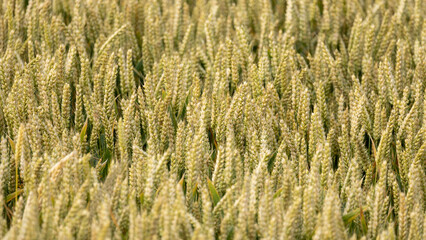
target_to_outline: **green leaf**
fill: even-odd
[[[183,190],[184,187],[184,175],[183,175],[178,184],[182,187]]]
[[[364,233],[367,233],[367,229],[368,230],[366,222],[364,213],[363,212],[362,208],[361,206],[360,211],[361,225]]]
[[[218,202],[219,202],[221,198],[218,193],[215,187],[208,177],[207,179],[209,191],[213,201],[213,206],[216,206]]]
[[[177,120],[175,115],[174,111],[171,106],[167,107],[169,108],[169,111],[170,117],[172,121],[173,126],[175,131],[177,130],[178,126]]]
[[[269,173],[271,173],[273,169],[276,156],[277,156],[277,151],[275,151],[269,154],[269,155],[264,158],[266,158],[265,160],[267,161],[267,165]]]
[[[343,216],[343,220],[346,226],[347,225],[348,225],[359,216],[362,214],[362,206],[361,208],[357,208],[351,211]],[[366,208],[365,205],[364,208]],[[362,216],[363,218],[363,215]]]
[[[9,143],[13,152],[14,154],[15,152],[15,144],[13,140],[8,136],[7,136]]]
[[[280,196],[283,190],[283,188],[281,188],[277,190],[273,197],[274,199]]]
[[[8,202],[20,195],[23,191],[23,189],[16,189],[18,190],[14,192],[7,195],[6,200],[6,202]]]
[[[186,113],[186,109],[189,102],[190,96],[191,94],[189,93],[186,97],[184,103],[182,107],[179,111],[178,116],[178,117],[181,121],[184,117]]]
[[[195,183],[195,185],[192,190],[192,199],[195,200],[197,199],[197,191],[198,183]]]
[[[143,73],[144,69],[143,68],[143,62],[142,57],[141,57],[135,67],[135,69],[141,73]]]
[[[139,196],[139,200],[141,205],[143,205],[144,201],[144,195],[143,190]]]
[[[225,239],[229,240],[232,240],[234,235],[234,226],[231,226],[228,231],[227,234],[227,238]]]
[[[358,208],[356,209],[351,211],[343,216],[343,220],[346,226],[347,225],[348,225],[359,216],[360,212],[360,209]]]
[[[80,133],[80,141],[82,142],[84,141],[84,137],[86,134],[87,129],[88,125],[88,119],[86,119],[86,121]]]

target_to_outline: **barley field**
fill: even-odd
[[[46,239],[212,239],[224,240],[239,239],[351,239],[405,239],[425,240],[426,234],[426,1],[417,0],[0,0],[0,238],[13,240]]]

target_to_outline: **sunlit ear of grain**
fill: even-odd
[[[425,7],[421,0],[354,1],[340,0],[250,0],[217,1],[193,0],[54,0],[8,0],[0,3],[0,237],[11,239],[287,239],[426,239],[426,181],[426,34]]]

